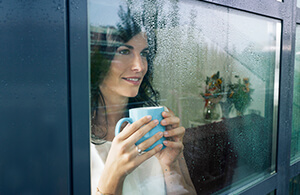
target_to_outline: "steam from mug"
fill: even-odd
[[[134,108],[129,110],[129,118],[123,118],[119,120],[115,128],[115,135],[119,135],[121,127],[124,122],[127,122],[131,124],[136,121],[147,115],[151,115],[153,120],[157,119],[159,122],[159,124],[148,132],[139,140],[134,145],[138,145],[151,137],[160,131],[163,132],[165,131],[165,127],[160,124],[161,120],[163,119],[162,114],[163,110],[164,112],[164,107],[144,107],[140,108]],[[163,144],[163,142],[165,139],[165,137],[162,137],[161,139],[156,142],[151,146],[147,149],[144,151],[148,151],[152,149],[157,145],[159,144]],[[163,150],[165,148],[164,144],[163,146]]]

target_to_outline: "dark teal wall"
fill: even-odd
[[[66,2],[62,0],[49,1],[31,0],[0,0],[0,123],[1,127],[0,134],[0,194],[66,194],[70,193],[71,164],[70,145],[69,87],[67,24]]]

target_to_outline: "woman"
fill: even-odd
[[[95,53],[92,57],[92,140],[91,148],[92,164],[92,193],[97,194],[192,194],[196,194],[188,172],[182,152],[183,148],[182,139],[184,135],[185,129],[180,126],[180,121],[178,117],[174,116],[173,112],[166,111],[162,113],[163,119],[160,123],[168,129],[163,133],[158,133],[136,147],[134,143],[159,123],[157,120],[151,120],[151,116],[147,116],[131,124],[127,124],[117,136],[114,135],[115,126],[119,119],[125,117],[129,108],[152,105],[157,105],[157,94],[151,86],[151,67],[153,56],[153,46],[148,46],[147,35],[141,29],[134,20],[129,20],[126,26],[119,26],[118,30],[111,28],[107,28],[104,34],[105,43],[100,48],[100,53]],[[163,136],[168,139],[163,143],[167,147],[162,150],[162,145],[159,145],[147,152],[142,153],[137,149],[144,150],[150,146]]]

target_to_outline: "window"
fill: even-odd
[[[276,164],[276,160],[283,159],[278,154],[277,140],[282,138],[277,136],[279,127],[282,122],[278,121],[278,110],[281,56],[286,60],[285,54],[281,54],[281,48],[283,29],[288,28],[281,22],[287,18],[276,13],[262,13],[258,5],[253,5],[254,9],[249,10],[234,3],[214,3],[199,1],[160,1],[149,3],[141,1],[117,1],[112,2],[89,0],[89,19],[91,56],[97,54],[102,48],[107,46],[103,39],[107,39],[107,31],[111,32],[111,36],[118,34],[118,24],[129,19],[145,24],[145,32],[152,31],[148,36],[148,43],[151,49],[156,50],[153,59],[153,78],[152,85],[160,94],[159,99],[160,105],[166,106],[174,112],[181,120],[181,125],[187,130],[183,141],[185,146],[184,154],[188,167],[190,175],[198,193],[215,193],[219,194],[231,192],[241,193],[267,180],[278,177]],[[114,51],[110,50],[106,55],[114,55]],[[275,192],[275,186],[266,193]],[[292,138],[292,151],[294,146],[294,138]],[[274,5],[280,6],[277,1]],[[130,12],[130,17],[126,16]],[[285,70],[282,75],[286,75]]]
[[[276,117],[276,109],[278,92],[275,87],[278,76],[278,71],[280,40],[280,22],[275,20],[248,14],[229,9],[194,1],[186,2],[165,2],[158,6],[154,4],[136,4],[132,2],[125,5],[117,1],[108,5],[103,2],[90,1],[90,7],[91,53],[95,55],[105,44],[107,30],[118,31],[114,26],[118,21],[125,22],[130,19],[142,21],[147,14],[153,17],[150,26],[156,30],[155,45],[157,49],[153,65],[154,74],[153,84],[160,94],[160,104],[171,108],[181,119],[182,124],[187,130],[185,141],[185,154],[191,176],[198,193],[215,192],[227,186],[251,180],[263,179],[275,170],[276,132]],[[111,20],[104,17],[107,11],[110,15],[105,16]],[[140,13],[144,8],[147,13]],[[128,15],[131,10],[132,18]]]
[[[293,111],[292,130],[292,134],[291,153],[291,161],[293,162],[299,159],[300,146],[299,141],[300,143],[300,133],[299,135],[300,129],[300,124],[298,119],[300,114],[300,94],[299,87],[300,81],[299,56],[300,52],[299,41],[299,26],[297,26],[296,37],[295,61],[294,78],[294,88],[293,93],[294,91],[293,100]]]

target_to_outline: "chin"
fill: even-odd
[[[124,91],[124,95],[129,98],[133,98],[137,96],[139,91],[139,87],[135,87],[137,88],[131,88]]]
[[[127,92],[126,95],[124,93],[125,96],[129,98],[133,98],[137,96],[138,95],[138,91],[129,91],[131,92]]]
[[[128,95],[129,98],[133,98],[137,96],[139,94],[137,93],[133,93]]]

